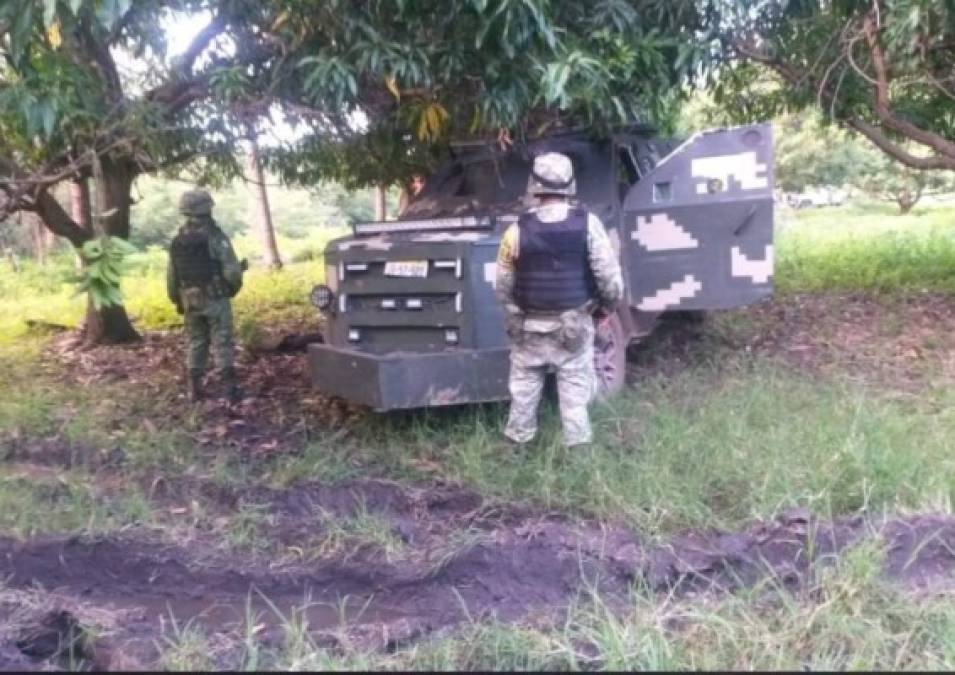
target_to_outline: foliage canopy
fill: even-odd
[[[737,117],[771,117],[786,110],[814,107],[830,118],[860,133],[895,160],[915,169],[955,169],[955,74],[955,4],[948,0],[744,0],[721,2],[724,31],[720,43],[729,66],[714,74],[716,100]],[[775,84],[765,85],[767,72]]]

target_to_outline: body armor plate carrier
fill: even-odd
[[[184,288],[211,286],[216,278],[220,275],[220,263],[212,257],[209,248],[209,238],[207,233],[195,230],[183,230],[173,239],[170,250],[173,263],[179,279],[180,286]]]
[[[525,311],[559,312],[582,306],[596,296],[596,284],[589,261],[588,240],[588,212],[578,209],[570,209],[566,220],[550,223],[542,222],[534,213],[523,214],[518,222],[520,236],[515,276],[515,301]]]

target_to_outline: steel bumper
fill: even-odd
[[[321,344],[311,344],[308,353],[313,385],[324,393],[341,397],[383,411],[501,400],[508,398],[509,349],[505,348],[482,350],[462,350],[434,353],[403,352],[377,355]]]

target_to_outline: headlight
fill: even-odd
[[[327,310],[333,305],[334,295],[330,288],[323,284],[313,286],[310,296],[310,301],[313,306],[320,310]]]

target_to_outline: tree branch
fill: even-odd
[[[47,228],[52,232],[69,240],[75,247],[79,247],[90,238],[90,234],[81,227],[59,204],[54,197],[47,192],[45,186],[40,188],[30,200],[23,189],[11,190],[11,181],[0,183],[0,187],[7,200],[0,204],[0,220],[17,211],[31,211],[37,213]],[[0,173],[16,179],[24,175],[22,169],[10,158],[0,157]]]
[[[955,144],[941,136],[921,128],[897,116],[891,109],[889,99],[889,73],[878,37],[875,20],[870,13],[863,21],[863,30],[870,52],[875,73],[874,96],[874,108],[877,116],[884,125],[908,138],[933,149],[940,154],[955,160]]]
[[[179,75],[187,75],[191,73],[195,62],[199,55],[207,48],[209,44],[225,30],[227,23],[220,15],[216,15],[207,26],[198,33],[189,46],[180,58],[178,65],[176,69]]]
[[[894,159],[905,165],[915,169],[923,170],[942,169],[955,170],[955,157],[950,157],[946,155],[935,155],[927,157],[920,157],[909,152],[893,141],[878,127],[858,118],[846,119],[845,124],[858,132],[869,140],[881,150]]]
[[[198,57],[226,28],[226,21],[220,16],[215,16],[208,25],[199,32],[182,55],[177,59],[169,80],[149,91],[144,96],[145,100],[166,105],[172,113],[179,111],[200,97],[207,91],[208,77],[192,78],[192,70]]]
[[[904,165],[921,170],[944,169],[955,170],[955,144],[949,143],[940,137],[905,122],[909,130],[892,126],[877,111],[877,115],[886,127],[892,129],[905,137],[932,148],[937,152],[933,156],[923,157],[913,154],[891,139],[883,129],[857,116],[840,118],[842,123],[860,133],[886,154]],[[790,64],[737,40],[734,44],[735,49],[746,58],[769,67],[791,86],[801,86],[808,76],[800,72]],[[825,82],[818,86],[818,97],[827,99],[834,107],[836,103],[836,95]],[[952,153],[941,151],[935,144],[928,142],[929,137],[934,137],[952,146]],[[876,82],[880,79],[879,72],[880,68],[876,66]],[[882,66],[882,75],[886,76],[883,59]]]
[[[67,239],[74,247],[79,248],[93,236],[75,221],[49,192],[44,190],[37,197],[34,210],[39,216],[47,228],[52,232]]]

